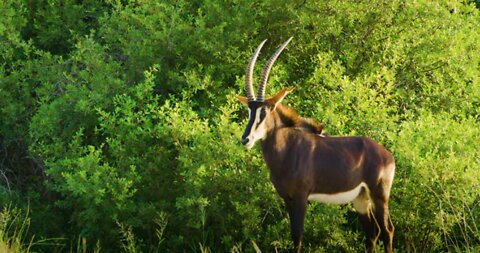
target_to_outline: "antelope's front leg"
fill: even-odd
[[[307,201],[308,196],[305,194],[297,194],[291,198],[284,198],[285,202],[288,213],[289,213],[291,230],[291,235],[294,245],[294,252],[301,253],[301,244],[303,232],[303,225],[306,211]]]

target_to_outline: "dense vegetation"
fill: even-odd
[[[1,0],[0,5],[0,185],[0,248],[27,249],[38,252],[117,252],[121,250],[131,252],[254,251],[254,244],[265,252],[282,251],[290,246],[288,220],[282,202],[273,189],[259,150],[245,151],[238,141],[246,120],[246,110],[233,99],[236,94],[242,94],[245,64],[260,41],[269,38],[257,65],[261,66],[276,47],[290,36],[295,37],[274,67],[266,93],[271,95],[282,87],[296,87],[295,91],[284,100],[302,115],[323,121],[330,135],[366,135],[385,145],[396,156],[397,168],[390,205],[395,229],[394,248],[401,252],[480,252],[480,52],[480,14],[474,3],[454,0],[374,1],[269,1],[108,0]],[[306,220],[304,246],[307,252],[362,252],[363,235],[352,207],[310,203]]]

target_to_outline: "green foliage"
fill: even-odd
[[[20,34],[22,29],[26,22],[24,15],[24,6],[16,1],[2,1],[0,4],[0,9],[3,13],[3,17],[0,22],[0,76],[1,80],[0,85],[0,116],[2,119],[0,122],[0,129],[2,133],[6,133],[10,136],[17,136],[24,133],[24,128],[16,133],[15,128],[20,127],[27,122],[20,116],[28,113],[28,109],[33,101],[30,98],[29,89],[32,88],[28,85],[23,86],[19,85],[17,89],[11,89],[12,83],[18,81],[16,77],[21,71],[23,65],[21,61],[30,54],[31,48],[29,44],[22,40]]]
[[[454,250],[456,245],[462,247],[478,244],[479,237],[478,220],[475,221],[472,211],[478,201],[480,195],[477,189],[480,185],[480,173],[478,169],[480,165],[479,152],[476,146],[480,132],[478,127],[472,119],[453,122],[448,115],[440,115],[434,116],[426,112],[420,116],[418,120],[403,123],[397,139],[392,149],[396,153],[397,165],[397,179],[392,195],[402,197],[394,197],[392,210],[395,210],[394,217],[398,217],[397,227],[402,227],[405,231],[401,236],[406,248],[410,251],[431,251]],[[401,212],[412,206],[423,206],[411,212]],[[465,241],[466,245],[458,245],[458,240]],[[411,236],[421,234],[422,236]]]
[[[395,156],[397,167],[390,206],[395,226],[395,248],[402,252],[476,252],[480,246],[479,152],[477,146],[480,134],[480,14],[471,1],[342,1],[165,1],[108,1],[0,0],[0,181],[0,204],[12,202],[20,208],[30,208],[30,233],[39,239],[62,238],[59,243],[30,245],[37,252],[92,251],[158,252],[201,251],[224,252],[285,251],[291,246],[288,218],[281,201],[268,179],[268,171],[259,150],[245,151],[238,141],[245,124],[246,110],[234,100],[234,94],[243,94],[244,68],[256,45],[265,38],[269,39],[259,58],[257,72],[278,44],[294,35],[294,40],[274,65],[266,94],[272,94],[283,86],[297,88],[285,101],[302,115],[324,122],[328,133],[334,135],[366,135],[385,145]],[[363,232],[351,207],[323,205],[311,203],[305,223],[304,247],[307,252],[359,252],[363,250]],[[11,233],[5,233],[0,242],[12,242]]]
[[[98,18],[107,10],[107,6],[103,1],[87,0],[81,2],[73,0],[24,0],[26,8],[28,12],[28,23],[23,32],[27,38],[32,39],[37,48],[56,54],[65,55],[73,48],[79,38],[89,34],[91,30],[97,29],[98,23]]]

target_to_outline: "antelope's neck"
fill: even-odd
[[[288,122],[285,122],[285,116],[278,112],[274,111],[272,116],[273,116],[271,120],[268,124],[266,137],[261,142],[263,152],[264,151],[276,150],[283,147],[288,138],[287,134],[285,133],[282,134],[284,128],[289,127]]]
[[[274,119],[273,117],[272,125],[267,132],[265,139],[261,140],[261,144],[263,156],[266,163],[272,173],[279,168],[283,167],[282,164],[284,160],[288,153],[288,143],[290,139],[290,133],[284,128],[288,127],[282,120],[280,116],[275,112]]]
[[[267,132],[268,133],[267,137],[268,139],[268,135],[275,133],[277,130],[289,126],[288,122],[284,122],[286,121],[286,118],[284,114],[279,109],[278,111],[274,111],[272,117],[273,119],[271,123],[270,121],[270,126]],[[290,121],[290,125],[293,125],[292,121],[291,123]]]

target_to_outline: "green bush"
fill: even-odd
[[[392,194],[393,198],[392,207],[398,230],[404,233],[398,233],[397,239],[403,242],[407,251],[440,251],[473,250],[473,245],[478,245],[480,237],[478,227],[479,221],[475,216],[473,208],[480,198],[478,189],[480,185],[479,152],[476,146],[480,132],[477,123],[471,119],[455,122],[446,114],[433,116],[429,113],[424,113],[418,120],[403,123],[392,150],[396,153],[397,169],[395,186]]]
[[[287,213],[269,180],[268,170],[258,149],[247,152],[239,143],[247,115],[244,107],[235,101],[234,95],[243,93],[245,66],[255,47],[264,39],[269,39],[258,60],[255,77],[276,47],[290,36],[295,37],[273,68],[266,93],[272,95],[282,87],[296,88],[284,101],[303,115],[325,123],[326,132],[332,135],[366,135],[385,145],[396,158],[397,167],[390,206],[395,227],[395,248],[401,252],[476,252],[480,246],[479,152],[476,147],[480,134],[480,15],[472,1],[297,1],[161,1],[8,1],[0,2],[0,123],[0,207],[9,202],[18,209],[29,209],[31,223],[28,238],[33,235],[41,240],[55,238],[55,243],[34,244],[30,247],[37,252],[93,251],[118,252],[238,251],[253,252],[257,246],[263,251],[285,251],[291,246]],[[363,234],[352,207],[310,203],[305,225],[304,247],[306,252],[358,252],[363,250]]]

